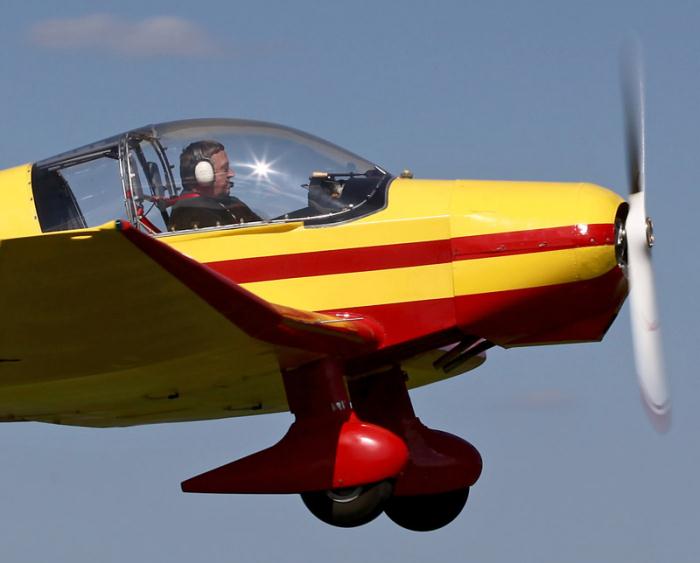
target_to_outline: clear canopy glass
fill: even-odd
[[[39,217],[44,231],[94,226],[112,219],[124,218],[155,234],[181,229],[239,226],[243,223],[298,220],[335,221],[361,216],[383,207],[389,175],[375,164],[333,144],[297,130],[263,122],[223,119],[202,119],[167,123],[141,128],[37,163],[32,177]],[[173,213],[189,217],[187,207],[196,207],[196,214],[207,213],[215,219],[203,221],[173,221]],[[200,160],[206,163],[199,168],[206,174],[193,173]]]

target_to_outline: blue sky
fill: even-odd
[[[314,520],[296,497],[200,496],[179,493],[180,480],[275,442],[292,420],[287,414],[212,422],[101,430],[22,424],[0,425],[3,464],[0,473],[0,553],[6,562],[61,561],[393,561],[695,562],[700,551],[699,410],[697,299],[700,266],[692,232],[700,202],[700,111],[700,7],[694,2],[427,2],[221,2],[176,4],[125,0],[114,5],[69,0],[48,6],[38,2],[6,2],[0,22],[1,120],[0,167],[36,160],[146,123],[191,117],[240,117],[280,122],[326,138],[397,172],[409,166],[418,177],[590,181],[626,192],[617,52],[625,38],[636,31],[644,47],[647,70],[648,134],[648,206],[657,227],[655,258],[673,401],[673,427],[666,436],[656,435],[643,414],[633,369],[626,307],[602,344],[492,351],[479,371],[414,392],[414,405],[423,422],[468,438],[482,451],[486,466],[462,516],[448,528],[429,534],[411,534],[382,518],[358,530],[333,529]]]

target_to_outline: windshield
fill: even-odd
[[[175,231],[262,222],[315,219],[341,220],[336,215],[355,217],[374,211],[383,205],[383,198],[375,197],[380,186],[384,187],[388,174],[373,163],[323,140],[289,128],[265,123],[235,120],[193,120],[155,126],[150,130],[131,133],[127,139],[129,179],[134,201],[134,213],[148,230],[155,232]]]

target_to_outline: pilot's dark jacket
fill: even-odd
[[[183,230],[261,221],[260,217],[256,214],[244,203],[236,197],[228,196],[213,198],[193,192],[185,192],[172,207],[169,225],[170,230]]]

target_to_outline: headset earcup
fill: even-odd
[[[196,164],[194,171],[195,180],[200,184],[208,184],[214,182],[214,171],[213,167],[211,163],[207,161],[201,161]]]

